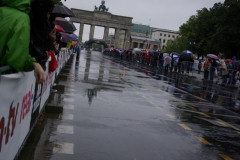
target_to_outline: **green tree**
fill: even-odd
[[[240,59],[240,29],[239,31],[240,25],[240,1],[238,0],[224,0],[226,1],[222,4],[215,4],[213,8],[212,9],[214,13],[216,26],[215,25],[216,31],[212,36],[212,45],[214,42],[214,46],[219,52],[223,52],[226,58],[231,58],[232,56],[236,56]]]
[[[205,8],[198,10],[196,15],[192,15],[187,22],[181,25],[179,31],[180,37],[173,41],[172,40],[168,42],[164,51],[169,52],[175,51],[180,52],[187,49],[192,51],[198,54],[198,57],[208,55],[206,54],[212,53],[217,55],[221,53],[222,56],[226,58],[230,58],[236,55],[239,60],[240,56],[240,0],[225,0],[225,3],[216,3],[213,7],[209,9]]]
[[[54,4],[57,4],[62,5],[64,4],[60,1],[62,0],[52,0]]]

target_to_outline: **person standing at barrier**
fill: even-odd
[[[81,48],[80,44],[77,44],[76,46],[77,58],[79,58],[81,52]]]
[[[29,53],[30,35],[30,20],[28,14],[30,10],[30,6],[31,0],[1,0],[0,15],[0,54],[0,66],[4,66],[8,65],[15,71],[30,71],[34,69],[34,74],[38,83],[42,83],[45,79],[45,75],[44,71],[41,66],[37,63],[35,58],[31,57]]]
[[[209,68],[210,66],[211,60],[207,58],[204,63],[204,80],[208,80],[209,72]]]
[[[31,33],[30,50],[30,54],[34,57],[36,58],[37,62],[41,64],[45,71],[46,69],[46,63],[48,59],[48,52],[50,51],[49,46],[50,41],[49,34],[53,28],[51,23],[49,19],[50,19],[52,10],[53,10],[54,5],[52,1],[50,0],[33,0],[31,4],[30,20],[31,20]]]
[[[168,69],[171,68],[171,64],[172,58],[169,56],[165,56],[164,60],[164,64],[163,65],[165,68],[165,72],[168,72]]]
[[[220,68],[220,72],[222,79],[222,83],[219,85],[224,86],[225,86],[225,85],[227,82],[228,70],[225,62],[223,61],[225,60],[221,60],[220,62],[221,66]]]
[[[210,80],[213,81],[215,74],[215,70],[216,70],[218,65],[215,59],[213,59],[210,64]]]
[[[230,76],[228,84],[230,84],[235,85],[236,81],[235,76],[237,71],[237,67],[236,62],[237,61],[236,56],[233,56],[232,59],[232,64],[230,70],[231,74],[231,78]]]
[[[199,61],[198,66],[198,74],[200,74],[202,66],[202,61]]]

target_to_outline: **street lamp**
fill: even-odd
[[[159,44],[159,49],[161,52],[161,39],[159,39],[160,43]]]

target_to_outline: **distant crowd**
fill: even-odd
[[[146,65],[160,69],[166,72],[175,72],[181,74],[186,73],[190,73],[195,72],[199,74],[203,73],[203,80],[213,81],[222,86],[229,85],[240,86],[240,61],[237,60],[235,56],[231,59],[227,59],[223,60],[217,58],[207,57],[204,59],[198,59],[191,53],[184,52],[180,54],[175,52],[171,53],[163,53],[159,51],[142,49],[137,49],[119,50],[112,47],[104,50],[104,54],[111,56],[118,57],[122,59],[128,60]]]

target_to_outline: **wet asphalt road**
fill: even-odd
[[[49,103],[59,106],[63,106],[63,113],[44,113],[41,121],[37,124],[26,145],[18,158],[20,160],[45,160],[49,159],[54,160],[170,160],[222,160],[240,159],[240,123],[239,92],[235,90],[226,89],[202,80],[185,76],[180,76],[176,74],[165,74],[160,71],[144,65],[127,61],[122,61],[118,58],[110,57],[98,52],[92,52],[90,53],[82,51],[80,58],[73,57],[62,71],[57,82],[56,88],[58,92],[52,94]]]

